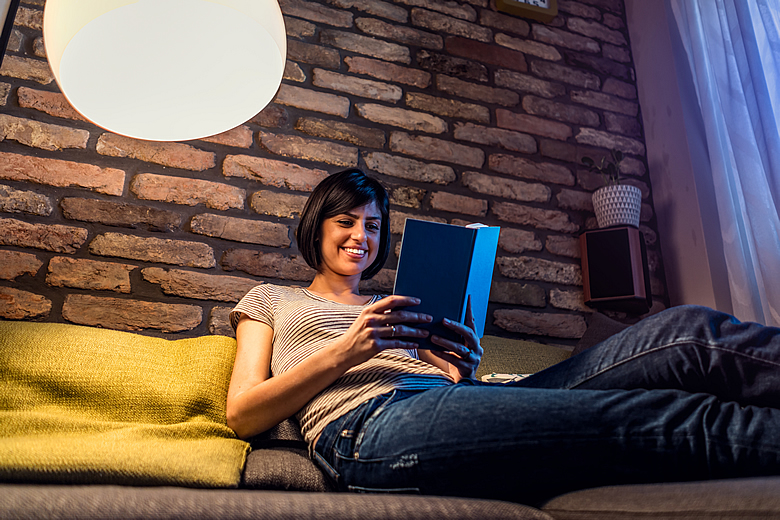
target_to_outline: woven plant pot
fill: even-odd
[[[592,198],[595,214],[599,228],[603,228],[621,225],[630,225],[639,228],[641,205],[641,190],[633,185],[611,185],[600,188],[593,193]]]

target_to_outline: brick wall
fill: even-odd
[[[642,230],[648,243],[654,298],[663,307],[665,295],[634,75],[622,0],[559,0],[560,15],[548,25],[499,13],[485,0],[361,0],[281,1],[288,37],[288,61],[282,85],[273,103],[245,125],[219,136],[185,143],[152,143],[115,136],[83,120],[62,98],[46,64],[41,35],[43,0],[22,0],[0,75],[0,313],[1,319],[65,322],[185,337],[209,332],[231,334],[225,318],[230,308],[250,287],[262,281],[307,284],[313,274],[299,256],[292,236],[307,193],[327,174],[354,165],[377,177],[391,193],[393,239],[396,252],[406,216],[459,224],[478,221],[502,227],[486,331],[570,346],[586,330],[577,235],[595,225],[590,197],[600,179],[577,166],[582,155],[601,155],[614,146],[627,154],[624,172],[643,192]],[[363,287],[366,292],[390,291],[397,257],[392,253],[385,270]],[[230,52],[230,41],[213,42]]]

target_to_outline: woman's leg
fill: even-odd
[[[724,401],[734,401],[744,405],[753,405],[780,408],[780,328],[768,327],[753,323],[742,323],[730,316],[705,307],[693,306],[683,306],[672,308],[646,319],[580,354],[517,383],[518,386],[546,388],[612,389],[657,388],[678,389],[693,393],[701,392],[711,394]]]
[[[735,403],[723,403],[713,396],[670,390],[568,390],[461,384],[427,391],[397,402],[387,397],[328,427],[316,449],[324,456],[343,490],[403,492],[506,499],[536,505],[555,495],[572,490],[601,485],[780,474],[780,410],[740,406]]]

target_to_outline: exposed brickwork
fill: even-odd
[[[579,233],[596,226],[590,194],[604,181],[581,166],[583,155],[599,158],[617,147],[627,155],[621,169],[626,181],[642,189],[642,230],[648,249],[654,309],[663,308],[666,299],[636,85],[622,0],[559,0],[559,15],[548,24],[498,12],[490,0],[281,0],[289,49],[282,83],[272,103],[244,124],[215,136],[180,144],[133,140],[104,131],[85,120],[58,90],[47,63],[41,32],[44,0],[26,0],[19,10],[0,76],[0,319],[49,320],[182,336],[210,333],[233,335],[227,319],[232,303],[257,282],[307,284],[315,272],[302,261],[293,235],[309,192],[330,173],[357,165],[386,186],[391,204],[392,253],[386,267],[371,280],[361,282],[361,291],[391,292],[405,218],[462,224],[477,221],[501,227],[486,332],[572,345],[584,330],[584,319],[592,310],[583,304]]]
[[[246,195],[244,190],[230,185],[182,177],[175,177],[152,174],[139,174],[134,177],[130,186],[131,190],[139,199],[160,201],[193,206],[201,204],[213,209],[224,210],[232,208],[243,208]]]

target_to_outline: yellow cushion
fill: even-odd
[[[237,487],[248,450],[248,444],[237,439],[225,420],[226,393],[235,353],[235,339],[222,336],[205,336],[191,339],[171,340],[124,332],[65,324],[0,321],[0,480],[151,485],[173,484],[206,487]]]

